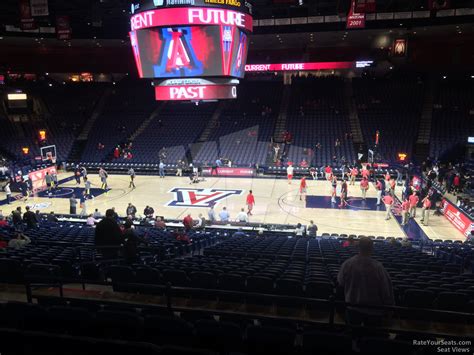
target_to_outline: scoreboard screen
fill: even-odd
[[[161,27],[138,30],[130,33],[133,50],[139,74],[143,78],[174,78],[197,77],[214,77],[227,76],[240,78],[244,77],[249,38],[244,31],[235,26],[178,26],[174,27]]]
[[[249,36],[253,29],[252,8],[249,2],[242,0],[138,0],[131,4],[130,33],[131,46],[140,78],[154,78],[156,100],[204,100],[236,98],[236,83],[230,81],[244,77],[249,41]],[[187,79],[198,80],[198,84],[188,84]],[[166,80],[175,80],[174,85],[165,85]],[[207,80],[204,85],[202,80]]]

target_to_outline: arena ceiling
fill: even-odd
[[[129,30],[130,0],[49,0],[49,16],[37,20],[45,26],[54,26],[56,16],[67,14],[70,18],[74,38],[90,38],[125,39]],[[318,16],[327,15],[346,15],[350,5],[350,0],[284,0],[295,4],[274,4],[274,0],[249,0],[253,5],[255,18]],[[377,12],[415,11],[427,9],[428,0],[376,0]],[[19,0],[0,0],[0,33],[6,36],[5,25],[19,25]],[[450,5],[457,8],[474,6],[472,0],[451,0]],[[327,28],[331,30],[338,30],[338,28]]]
[[[388,46],[391,38],[402,37],[426,41],[438,41],[448,38],[453,41],[474,41],[474,23],[467,24],[438,26],[414,27],[410,28],[402,27],[397,28],[356,31],[347,31],[343,30],[337,31],[313,32],[257,34],[251,36],[251,50],[269,50],[295,48],[296,49],[330,47],[350,47],[383,48]],[[60,41],[55,38],[0,36],[0,46],[31,47],[42,47],[46,48],[65,47],[126,47],[130,45],[129,39],[103,39],[99,38],[85,39],[73,39],[69,41]]]

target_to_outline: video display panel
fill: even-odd
[[[228,76],[240,78],[244,76],[249,41],[248,36],[245,32],[236,26],[210,26],[191,26],[157,27],[142,29],[130,32],[130,36],[133,50],[139,74],[141,78],[171,78]]]

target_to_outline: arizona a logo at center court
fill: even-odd
[[[244,190],[232,190],[220,189],[204,188],[200,189],[192,188],[174,188],[168,192],[174,193],[174,199],[168,202],[165,206],[172,207],[191,207],[208,208],[216,204],[220,201],[234,195],[242,195]]]

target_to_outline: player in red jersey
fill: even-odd
[[[350,181],[349,185],[355,185],[355,181],[358,174],[359,173],[357,167],[354,166],[350,171]]]
[[[415,218],[416,216],[416,211],[417,205],[419,201],[419,197],[417,195],[416,191],[413,191],[412,195],[409,196],[408,201],[409,199],[410,209],[410,216],[411,218]]]
[[[426,196],[422,201],[423,206],[422,211],[422,218],[420,222],[425,226],[428,226],[429,216],[430,211],[432,204],[430,199],[429,196]]]
[[[326,179],[326,180],[331,181],[332,175],[332,169],[328,164],[324,170]]]
[[[382,181],[379,179],[376,184],[377,200],[377,205],[380,205],[381,203],[383,188]]]
[[[304,199],[306,201],[307,188],[307,184],[306,179],[307,178],[303,177],[300,182],[300,186],[299,190],[300,196],[300,200]]]
[[[367,179],[368,180],[370,176],[370,172],[367,168],[367,167],[363,169],[362,169],[361,173],[362,177]]]
[[[386,209],[386,215],[385,220],[389,220],[391,217],[391,208],[394,203],[394,200],[390,194],[386,194],[382,199]]]
[[[255,204],[255,201],[254,196],[252,190],[250,190],[249,193],[246,198],[246,202],[248,209],[247,215],[252,215],[252,211]]]
[[[366,200],[366,195],[367,191],[369,188],[369,183],[368,179],[364,177],[360,183],[360,186],[362,194],[363,200]]]
[[[393,196],[391,197],[395,197],[395,194],[396,182],[394,178],[391,178],[389,184],[390,182],[390,194]]]

